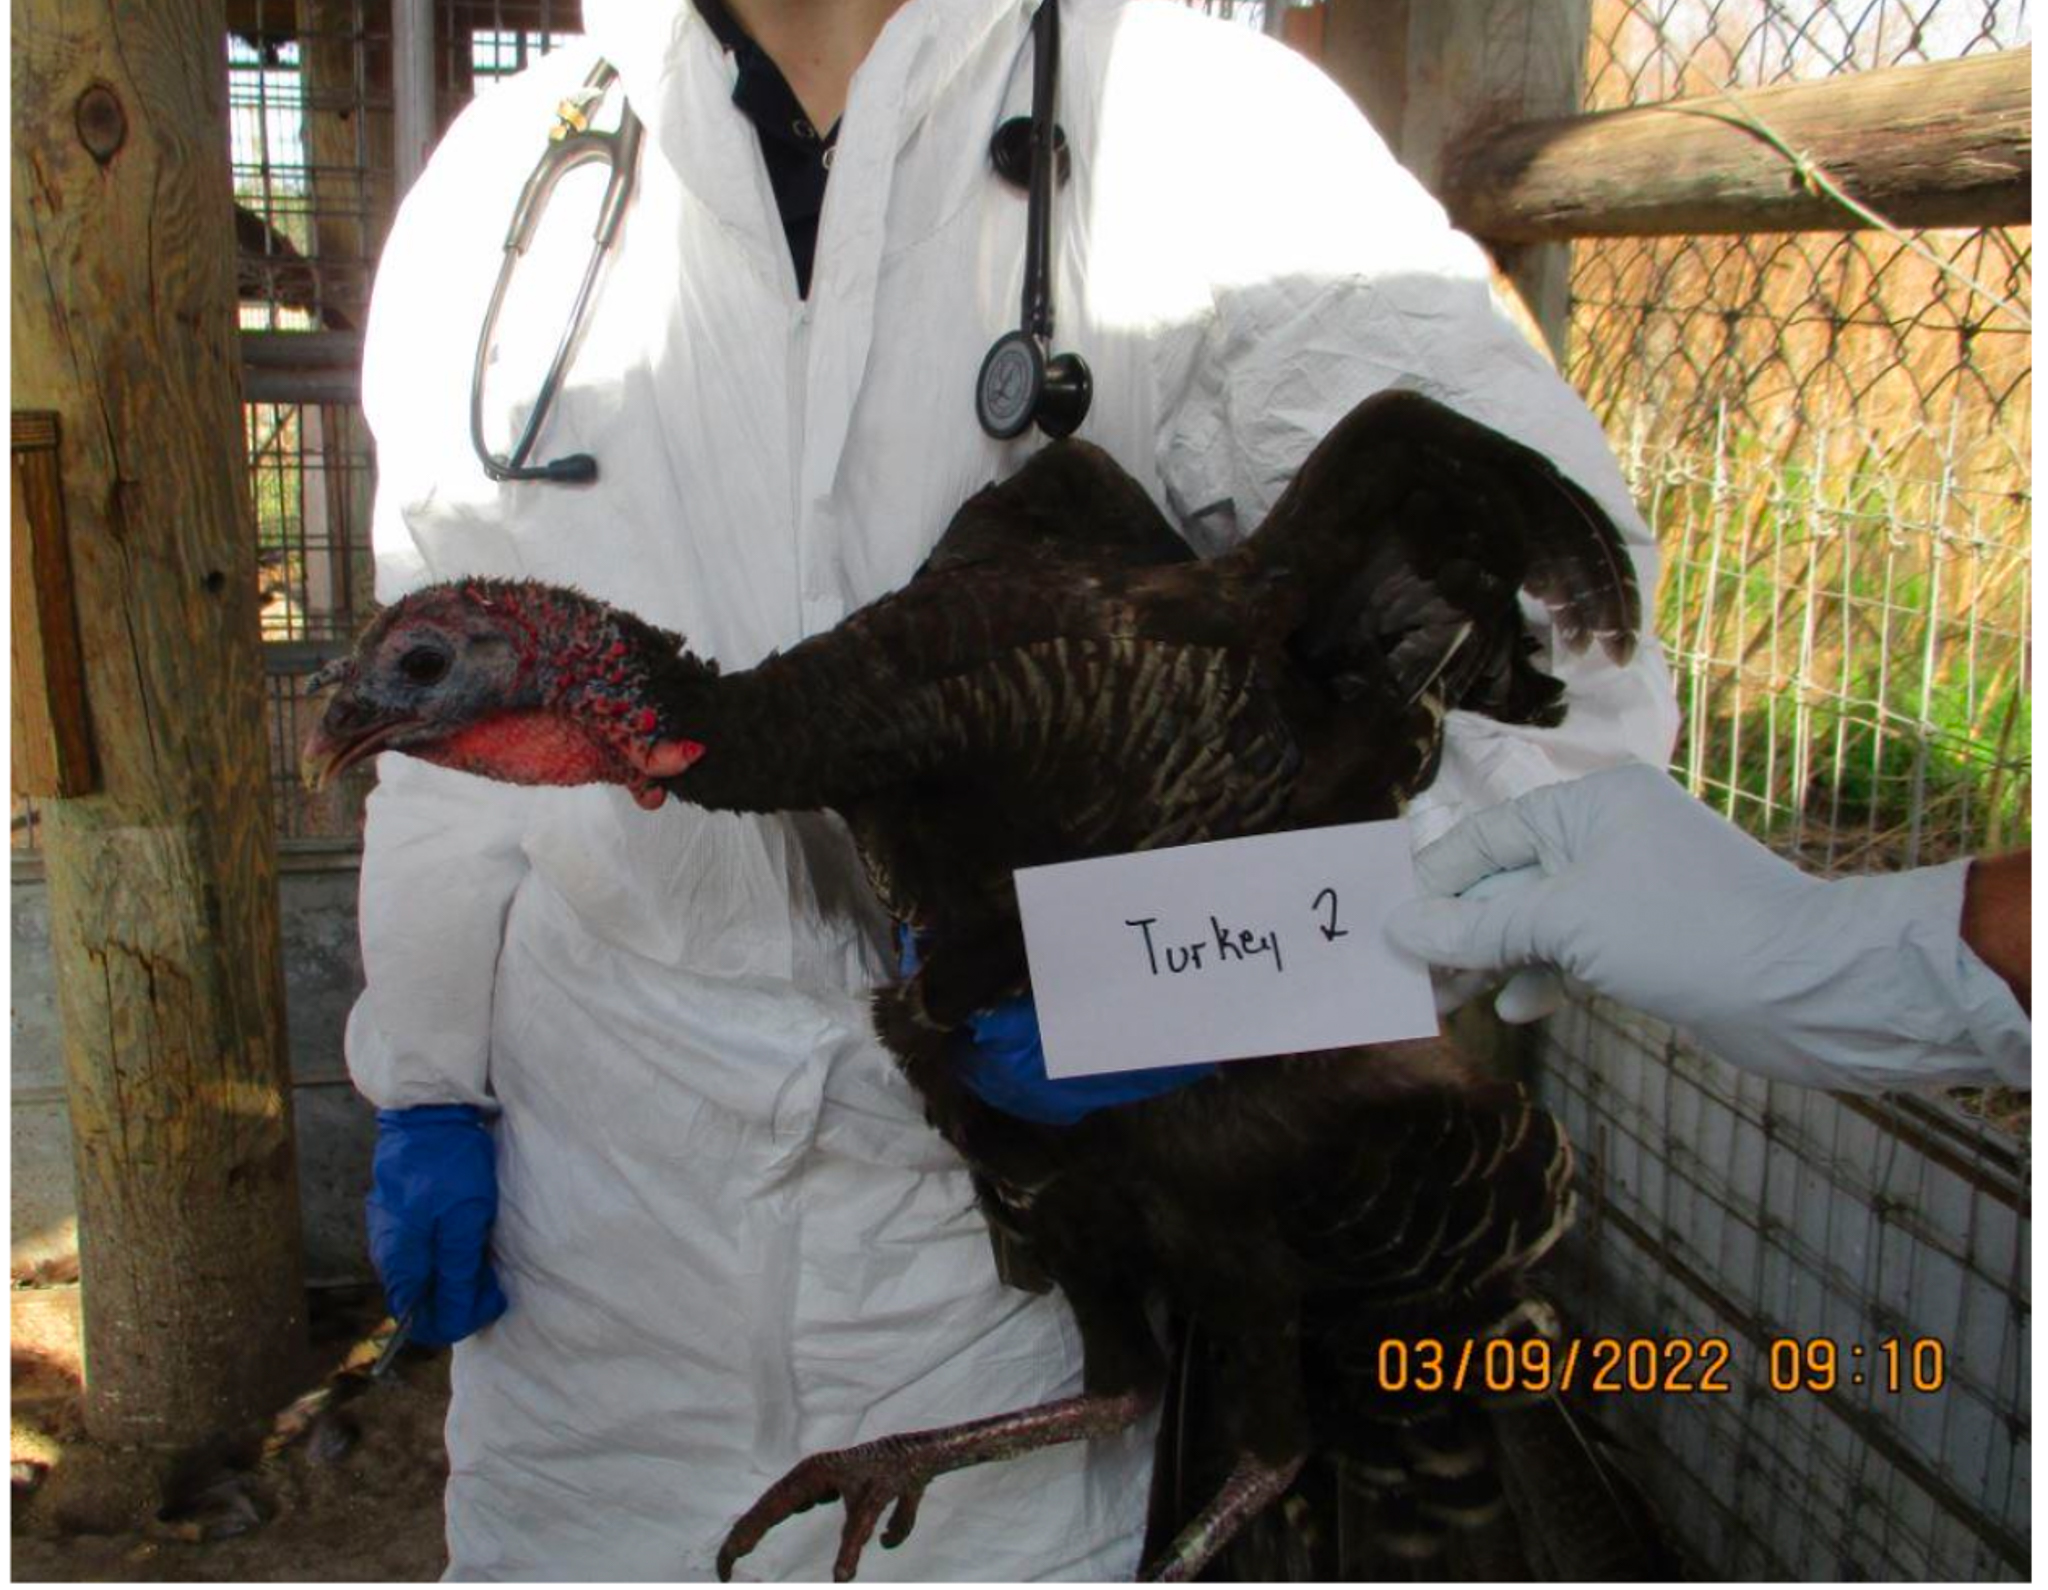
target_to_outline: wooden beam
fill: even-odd
[[[1580,105],[1592,0],[1329,0],[1324,16],[1321,63],[1362,108],[1402,163],[1440,197],[1453,154],[1478,130],[1573,112]],[[1562,247],[1493,246],[1503,284],[1518,294],[1554,358],[1562,360],[1569,328],[1569,252]]]
[[[303,1349],[304,1305],[255,568],[240,400],[221,0],[13,0],[12,388],[16,402],[59,414],[64,497],[100,791],[45,806],[42,831],[76,1173],[85,1314],[87,1428],[105,1442],[174,1449],[267,1419],[288,1392]]]
[[[1452,154],[1442,192],[1459,225],[1490,240],[1527,242],[1587,237],[1858,229],[1869,224],[1800,178],[1793,162],[1745,118],[1753,117],[1862,203],[1904,228],[2025,224],[2030,220],[2031,134],[2030,49],[2023,48],[1951,61],[1870,71],[1815,82],[1741,91],[1739,105],[1720,96],[1520,125],[1470,139]]]
[[[242,331],[239,340],[244,398],[247,402],[310,405],[354,405],[360,403],[360,373],[363,338],[360,332],[282,332]],[[331,457],[328,470],[342,469],[343,460]],[[366,517],[351,522],[366,527]]]
[[[310,370],[359,370],[363,355],[364,335],[359,331],[279,332],[246,329],[238,334],[239,355],[246,374],[261,369]]]
[[[76,797],[92,792],[95,777],[88,722],[58,456],[59,432],[55,414],[16,412],[12,422],[12,783],[15,794],[33,797]]]

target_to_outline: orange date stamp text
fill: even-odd
[[[1619,1337],[1496,1339],[1386,1338],[1378,1347],[1377,1375],[1382,1388],[1391,1392],[1457,1392],[1486,1395],[1585,1392],[1595,1394],[1720,1395],[1735,1390],[1735,1348],[1725,1336]],[[1876,1391],[1932,1393],[1946,1384],[1947,1354],[1940,1340],[1888,1338],[1868,1345],[1789,1336],[1765,1342],[1753,1378],[1758,1389],[1825,1394],[1867,1386]]]

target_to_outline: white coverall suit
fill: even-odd
[[[448,1523],[452,1578],[706,1578],[725,1528],[804,1453],[1014,1408],[1078,1389],[1080,1341],[1063,1304],[1001,1287],[966,1175],[870,1032],[862,991],[891,974],[890,940],[837,820],[640,811],[620,788],[513,789],[390,755],[368,810],[361,921],[368,986],[348,1026],[353,1076],[380,1107],[471,1101],[494,1110],[501,1207],[491,1246],[510,1312],[455,1351]],[[854,77],[824,206],[810,300],[801,301],[754,127],[730,101],[734,67],[688,0],[585,0],[589,40],[478,96],[403,205],[378,278],[363,385],[378,448],[378,597],[467,573],[569,582],[671,628],[731,669],[818,632],[906,581],[966,497],[1018,468],[1043,438],[994,443],[977,427],[971,393],[986,348],[1019,320],[1026,200],[989,168],[989,134],[1030,100],[1026,0],[909,0]],[[1269,41],[1157,0],[1067,0],[1058,110],[1074,159],[1055,211],[1057,338],[1093,366],[1095,403],[1081,434],[1111,451],[1207,552],[1254,527],[1312,445],[1363,396],[1394,384],[1417,387],[1548,453],[1629,529],[1646,593],[1655,587],[1648,541],[1593,418],[1491,304],[1485,263],[1317,69]],[[591,487],[489,483],[466,434],[471,356],[508,218],[562,98],[603,54],[647,129],[634,200],[536,460],[587,450],[602,470]],[[907,1579],[1120,1578],[1135,1569],[1148,1466],[1148,1430],[939,1478],[910,1541],[867,1571]],[[1545,733],[1454,715],[1442,778],[1417,809],[1423,839],[1472,807],[1625,757],[1662,761],[1676,722],[1666,670],[1650,644],[1623,670],[1598,655],[1551,659],[1571,688],[1569,722]],[[531,402],[585,260],[601,172],[564,182],[506,306],[485,426],[502,452]],[[823,1506],[776,1529],[739,1571],[766,1579],[828,1577],[840,1510]]]

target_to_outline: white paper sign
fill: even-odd
[[[1015,875],[1048,1074],[1055,1078],[1321,1049],[1435,1035],[1439,1032],[1427,967],[1386,942],[1382,922],[1395,904],[1416,895],[1407,823],[1390,821],[1279,833],[1022,870]]]

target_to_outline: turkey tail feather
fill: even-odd
[[[1527,1406],[1495,1410],[1494,1425],[1502,1483],[1522,1531],[1524,1548],[1533,1569],[1547,1580],[1665,1581],[1680,1578],[1680,1565],[1650,1504],[1621,1467],[1622,1453],[1591,1418],[1554,1393]]]

